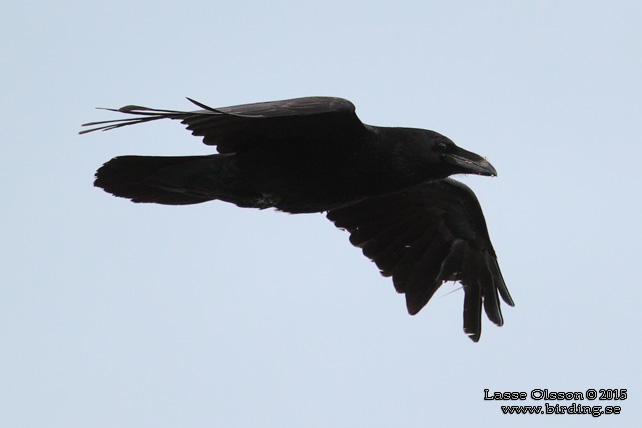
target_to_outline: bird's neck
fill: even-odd
[[[440,180],[447,177],[450,173],[437,164],[427,167],[423,151],[427,150],[422,142],[422,130],[407,128],[394,128],[370,126],[372,134],[376,137],[372,139],[370,158],[374,160],[374,169],[377,177],[371,177],[376,188],[385,189],[386,192],[395,191],[417,185],[426,182]]]

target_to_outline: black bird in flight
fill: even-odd
[[[453,174],[497,175],[494,167],[482,157],[457,146],[446,137],[430,130],[365,125],[356,115],[354,105],[345,99],[325,97],[309,97],[220,108],[212,108],[187,98],[203,110],[187,112],[155,109],[133,105],[108,110],[135,115],[131,118],[87,123],[90,128],[80,133],[111,129],[161,119],[178,119],[196,136],[201,136],[205,144],[215,146],[219,154],[175,157],[137,156],[119,156],[107,162],[96,172],[95,185],[114,195],[137,202],[183,205],[219,200],[250,208],[272,208],[289,213],[325,213],[334,224],[350,233],[350,241],[378,266],[383,276],[392,277],[397,292],[405,294],[408,312],[412,315],[420,312],[444,281],[460,281],[464,291],[464,332],[475,342],[480,339],[482,304],[489,319],[500,327],[503,323],[498,293],[509,306],[514,305],[499,268],[480,206],[473,192],[465,185],[449,178]]]

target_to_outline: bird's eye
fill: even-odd
[[[447,145],[443,142],[437,142],[435,146],[435,150],[438,152],[445,152],[447,147]]]

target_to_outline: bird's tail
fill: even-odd
[[[215,193],[220,177],[226,173],[226,156],[220,155],[210,155],[208,156],[164,157],[146,156],[122,156],[114,158],[106,163],[96,172],[94,185],[103,189],[107,192],[119,197],[127,198],[135,202],[175,205],[196,204],[219,198]]]

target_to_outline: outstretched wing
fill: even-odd
[[[188,98],[192,102],[204,110],[188,112],[169,110],[162,110],[133,105],[108,110],[137,116],[133,118],[86,123],[91,129],[83,130],[80,134],[101,130],[108,130],[130,125],[161,119],[169,119],[180,120],[195,136],[202,136],[204,144],[217,146],[218,153],[236,153],[246,150],[256,144],[263,144],[273,141],[299,142],[303,144],[318,143],[335,143],[344,144],[358,140],[367,133],[367,129],[356,115],[354,106],[349,100],[329,97],[308,97],[296,99],[250,104],[219,108],[212,108]]]
[[[400,293],[405,293],[407,308],[411,315],[418,313],[427,303],[444,281],[460,281],[464,290],[464,331],[475,342],[479,340],[481,333],[481,314],[482,304],[489,319],[500,327],[503,323],[498,293],[508,305],[514,306],[498,265],[496,256],[490,240],[482,210],[472,190],[451,178],[440,181],[428,183],[393,194],[371,198],[347,207],[329,211],[327,216],[337,227],[349,230],[351,244],[361,248],[366,256],[376,263],[384,276],[392,276],[395,288]]]

